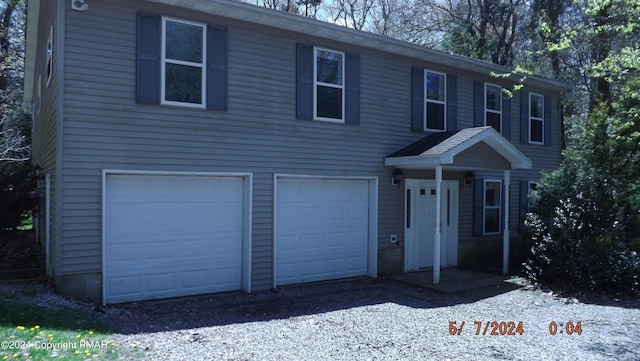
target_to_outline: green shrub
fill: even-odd
[[[540,185],[530,198],[534,210],[527,215],[526,223],[534,243],[529,260],[524,265],[527,276],[538,282],[577,291],[591,291],[616,295],[640,296],[640,179],[640,82],[634,81],[629,86],[621,100],[613,106],[615,111],[611,115],[604,108],[596,110],[591,116],[584,135],[575,148],[565,153],[562,166],[555,171],[543,175]]]

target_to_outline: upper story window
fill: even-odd
[[[345,91],[344,87],[345,71],[345,54],[342,52],[316,47],[314,52],[315,56],[314,68],[315,80],[314,90],[315,94],[314,99],[315,103],[314,108],[314,119],[343,122],[344,121],[345,101]]]
[[[544,100],[544,96],[539,94],[531,93],[529,95],[529,143],[538,144],[544,144],[544,118],[545,116],[544,111],[545,107]]]
[[[424,127],[425,130],[434,131],[442,131],[446,130],[446,96],[447,92],[446,85],[446,75],[442,73],[425,70],[425,104]]]
[[[493,84],[485,83],[485,126],[492,126],[496,131],[501,132],[502,126],[502,87]]]
[[[53,26],[52,26],[49,33],[47,42],[46,65],[46,83],[47,87],[48,87],[52,77],[53,71]]]
[[[204,107],[206,96],[206,58],[206,24],[163,17],[162,21],[161,80],[161,100],[163,104],[168,104]]]
[[[495,234],[500,233],[502,206],[501,194],[502,184],[501,180],[485,180],[484,183],[483,217],[483,234]]]
[[[309,44],[297,43],[296,48],[296,118],[303,120],[316,120],[353,125],[360,125],[360,55],[353,53],[333,50]]]

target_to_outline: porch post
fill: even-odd
[[[443,166],[439,165],[435,167],[436,173],[436,220],[434,242],[434,257],[433,280],[433,284],[438,284],[440,281],[440,266],[441,230],[441,194],[442,172],[442,167]]]
[[[508,170],[504,170],[504,219],[503,242],[503,274],[507,274],[509,269],[509,242],[510,238],[509,229],[509,212],[510,182],[510,170],[506,169]]]

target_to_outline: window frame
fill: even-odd
[[[345,123],[345,114],[346,108],[345,104],[346,82],[346,52],[314,45],[313,50],[313,74],[312,72],[313,80],[313,120],[317,120],[336,123]],[[332,83],[318,82],[318,52],[322,51],[338,54],[340,54],[342,59],[341,63],[342,75],[341,73],[342,84],[338,85]],[[318,86],[321,86],[333,88],[341,90],[341,118],[331,118],[318,116]]]
[[[503,98],[502,100],[503,87],[499,85],[485,82],[484,85],[484,125],[489,127],[488,120],[488,113],[498,114],[500,116],[500,120],[498,133],[502,134],[504,129],[503,124]],[[488,99],[487,92],[489,87],[498,88],[499,110],[489,109],[488,106]]]
[[[207,28],[207,24],[199,22],[181,19],[168,16],[161,16],[161,52],[160,57],[161,61],[160,72],[160,104],[165,105],[171,105],[195,108],[206,108],[207,100]],[[202,63],[195,63],[187,61],[172,59],[167,60],[166,53],[166,27],[167,21],[200,27],[202,30]],[[201,76],[201,103],[194,103],[166,100],[166,63],[193,67],[202,69]]]
[[[424,131],[435,132],[443,132],[447,131],[447,90],[447,74],[443,72],[435,71],[427,69],[424,69],[423,81],[424,87],[424,100],[423,123],[423,127]],[[428,84],[427,86],[428,73],[438,74],[443,76],[443,87],[444,101],[428,99]],[[443,129],[432,128],[428,128],[428,121],[427,117],[428,111],[428,103],[438,104],[443,106],[444,109],[443,114]]]
[[[482,235],[497,235],[501,233],[502,225],[503,211],[502,207],[503,199],[503,191],[502,180],[496,179],[484,179],[483,185],[482,210],[483,214],[482,219]],[[486,199],[487,183],[499,183],[499,191],[498,193],[499,197],[499,201],[497,206],[487,206]],[[498,230],[495,232],[486,232],[486,223],[487,209],[498,209]]]
[[[535,185],[537,189],[539,182],[535,181],[527,181],[527,212],[531,212],[531,203],[528,199],[528,196],[531,194],[532,190],[532,185]]]
[[[46,86],[48,87],[51,81],[53,73],[53,35],[54,29],[53,24],[50,28],[50,30],[47,41],[47,49],[45,65],[46,66],[45,70],[46,78]]]
[[[529,119],[528,123],[529,131],[529,136],[528,138],[529,144],[544,145],[545,143],[545,108],[546,107],[544,95],[538,93],[530,92],[528,102],[528,113]],[[532,116],[531,112],[532,108],[532,100],[533,96],[538,97],[542,100],[542,117],[536,117]],[[539,121],[541,124],[541,141],[536,141],[532,140],[532,121]]]

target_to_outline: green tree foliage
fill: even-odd
[[[640,295],[640,200],[640,87],[640,78],[633,78],[623,89],[620,100],[611,104],[612,112],[606,102],[594,110],[587,125],[582,143],[566,152],[562,166],[557,170],[544,175],[538,190],[530,197],[535,210],[526,217],[534,242],[532,256],[525,265],[527,274],[534,280],[544,283],[577,290],[588,290],[615,294]]]
[[[22,103],[24,68],[24,38],[25,10],[23,1],[17,0],[0,1],[0,229],[15,228],[21,224],[22,219],[27,211],[31,210],[33,205],[32,192],[35,187],[35,181],[31,174],[30,158],[31,130],[31,117],[30,112],[23,108]]]
[[[520,40],[517,36],[524,19],[525,2],[518,0],[489,0],[461,1],[448,1],[443,5],[438,5],[444,24],[442,49],[454,53],[492,62],[499,65],[508,66],[514,65],[515,55],[515,46]]]

